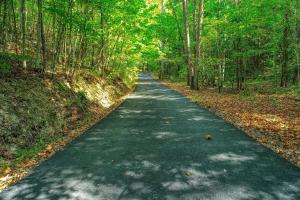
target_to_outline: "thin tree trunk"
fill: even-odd
[[[3,11],[2,26],[2,31],[3,29],[1,36],[2,34],[2,39],[3,49],[4,53],[7,49],[7,15],[8,9],[7,0],[3,0],[4,8],[3,6]]]
[[[185,35],[186,51],[188,63],[188,68],[187,81],[187,85],[191,86],[191,82],[192,68],[192,58],[191,51],[190,38],[190,34],[188,22],[187,15],[187,0],[182,0],[183,18],[185,31]]]
[[[196,41],[197,43],[198,29],[198,21],[197,16],[198,12],[197,11],[198,9],[197,0],[193,0],[194,7],[193,18],[193,46],[192,44],[193,49],[193,53],[195,56],[196,58],[197,50],[197,45]]]
[[[242,69],[243,66],[242,59],[239,55],[236,59],[236,75],[237,89],[238,91],[242,89],[243,88],[242,75],[243,74]],[[235,50],[239,52],[240,54],[241,50],[241,38],[239,35],[235,43]],[[240,0],[236,0],[235,2],[236,4],[236,8],[238,11],[238,19],[237,23],[240,24]]]
[[[194,69],[193,71],[194,73],[192,77],[193,77],[193,82],[192,80],[193,85],[191,85],[191,89],[197,90],[199,88],[198,84],[199,68],[201,52],[202,31],[203,23],[203,15],[204,9],[203,5],[203,0],[200,0],[199,3],[199,17],[197,22],[196,35],[196,51],[195,58]]]
[[[102,7],[100,9],[100,26],[102,31],[101,35],[100,44],[100,66],[99,70],[103,77],[105,76],[105,46],[106,45],[105,40],[104,32],[105,26],[105,22],[104,9],[102,4]]]
[[[287,87],[288,83],[288,65],[289,57],[288,52],[289,44],[288,40],[289,32],[289,18],[287,10],[284,18],[285,20],[285,26],[283,32],[283,43],[282,45],[283,49],[283,53],[282,58],[283,60],[281,72],[281,87]]]
[[[56,43],[58,35],[56,32],[57,28],[59,31],[60,27],[58,26],[57,25],[57,16],[55,12],[52,16],[52,32],[50,30],[49,38],[51,34],[52,33],[51,51],[51,60],[49,59],[51,63],[52,77],[53,78],[54,78],[54,74],[56,63],[56,54],[55,56],[56,52]],[[55,5],[55,4],[54,0],[52,0],[52,4]]]
[[[162,59],[160,62],[160,76],[159,76],[162,81],[164,78],[164,70],[165,72],[164,66],[164,62]],[[161,12],[163,18],[165,14],[165,0],[162,0],[162,7]],[[164,38],[162,35],[161,42],[161,52],[165,51],[164,50]]]
[[[62,38],[64,38],[65,30],[65,25],[62,21],[59,26],[58,32],[56,37],[55,48],[53,57],[53,61],[52,66],[53,70],[55,70],[56,62],[57,64],[60,60],[60,55],[63,50],[62,48],[64,43],[64,39]]]
[[[20,8],[21,24],[20,22],[21,26],[21,30],[22,44],[22,54],[25,55],[26,53],[26,0],[19,0],[22,2],[20,2],[21,6]],[[24,58],[23,63],[23,67],[26,72],[27,69],[27,62]]]
[[[173,0],[170,1],[172,12],[175,18],[178,31],[178,37],[179,35],[178,42],[179,47],[178,56],[180,56],[185,55],[185,48],[183,35],[182,31],[178,18],[175,7],[174,6]],[[181,68],[181,66],[179,65],[177,65],[176,72],[175,76],[177,77],[179,76],[179,72]],[[184,56],[184,58],[187,64],[187,58],[188,57]]]
[[[219,93],[223,92],[222,91],[225,79],[225,75],[226,61],[226,54],[224,50],[223,55],[223,61],[221,65],[220,66],[220,75],[219,80],[220,78],[219,82],[220,80],[219,87]]]
[[[17,26],[16,15],[14,1],[11,1],[11,6],[13,21],[14,36],[15,42],[15,50],[16,54],[20,53],[18,51],[18,31]]]
[[[45,44],[44,27],[43,10],[43,0],[38,0],[38,23],[37,27],[38,43],[38,65],[42,70],[43,72],[46,68],[46,53]]]
[[[294,31],[294,35],[293,33],[294,40],[296,44],[294,47],[295,57],[295,65],[294,80],[294,84],[300,86],[300,68],[299,57],[300,50],[299,46],[300,30],[300,20],[298,20],[298,14],[299,16],[298,9],[299,11],[300,2],[298,1],[296,1],[294,11]]]
[[[184,40],[182,30],[180,26],[180,24],[178,18],[173,2],[173,0],[169,3],[171,3],[172,12],[175,18],[178,31],[179,39],[180,50],[182,50],[178,53],[183,53],[183,54],[185,53],[184,44]]]

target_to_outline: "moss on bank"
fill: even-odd
[[[126,85],[120,78],[101,78],[97,74],[84,70],[80,70],[72,78],[66,79],[62,76],[49,77],[36,74],[17,77],[5,78],[0,80],[0,174],[9,173],[8,169],[12,169],[28,159],[32,159],[51,144],[55,142],[62,141],[68,137],[73,138],[75,130],[87,125],[100,118],[103,114],[108,109],[133,86],[136,79],[132,79],[131,83]]]

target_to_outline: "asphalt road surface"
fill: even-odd
[[[58,152],[52,157],[44,162],[21,181],[0,194],[0,199],[6,200],[15,199],[25,200],[30,199],[71,199],[86,200],[149,199],[183,199],[244,200],[248,199],[269,200],[293,200],[300,199],[300,169],[294,166],[284,159],[250,138],[246,134],[200,107],[191,102],[186,98],[156,81],[146,74],[142,74],[135,92],[131,94],[123,104],[106,118],[94,126],[81,136],[76,139],[63,150]],[[204,139],[207,134],[212,136],[211,140]]]

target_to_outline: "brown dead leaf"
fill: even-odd
[[[53,149],[52,145],[50,144],[46,147],[46,151],[52,151]]]
[[[7,167],[6,168],[2,170],[1,174],[6,175],[7,175],[11,172],[11,168]]]
[[[187,176],[192,176],[192,173],[187,171],[187,172],[184,173],[186,177]]]
[[[267,143],[268,141],[268,139],[266,138],[259,138],[256,140],[262,143]]]

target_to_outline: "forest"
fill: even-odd
[[[163,43],[161,50],[163,54],[161,64],[160,73],[161,78],[166,77],[180,77],[185,78],[187,73],[188,84],[193,88],[198,89],[198,82],[202,85],[216,86],[222,89],[224,85],[231,85],[238,90],[243,90],[253,85],[256,87],[262,87],[270,85],[284,87],[299,85],[299,3],[298,1],[267,1],[261,0],[257,1],[239,0],[225,1],[221,0],[215,1],[198,1],[171,1],[166,4],[166,8],[169,12],[163,15],[161,23],[161,36]]]
[[[299,33],[299,2],[295,0],[288,1],[280,0],[267,0],[251,1],[247,0],[189,1],[170,0],[160,1],[147,1],[143,0],[131,1],[104,0],[82,1],[65,0],[61,1],[47,0],[29,1],[1,0],[1,64],[0,68],[2,76],[29,68],[42,72],[53,73],[62,72],[71,77],[77,69],[85,68],[95,71],[104,76],[114,73],[124,74],[135,68],[143,67],[158,73],[160,78],[187,79],[187,84],[196,89],[201,85],[217,86],[221,91],[224,85],[234,87],[238,90],[243,90],[251,86],[262,87],[266,85],[286,87],[299,85]],[[10,61],[15,59],[20,62],[18,66],[12,66]]]
[[[105,0],[0,0],[0,174],[18,174],[15,170],[21,166],[30,168],[70,141],[118,106],[121,98],[135,89],[140,74],[146,72],[159,81],[180,92],[205,108],[222,111],[222,118],[232,123],[238,118],[246,129],[257,129],[262,133],[256,139],[300,167],[299,113],[300,87],[300,1],[296,0]],[[1,185],[0,180],[0,190],[7,186],[7,182]],[[277,144],[268,141],[276,137]],[[8,182],[12,182],[19,178],[11,177]],[[272,136],[261,137],[265,132]]]

